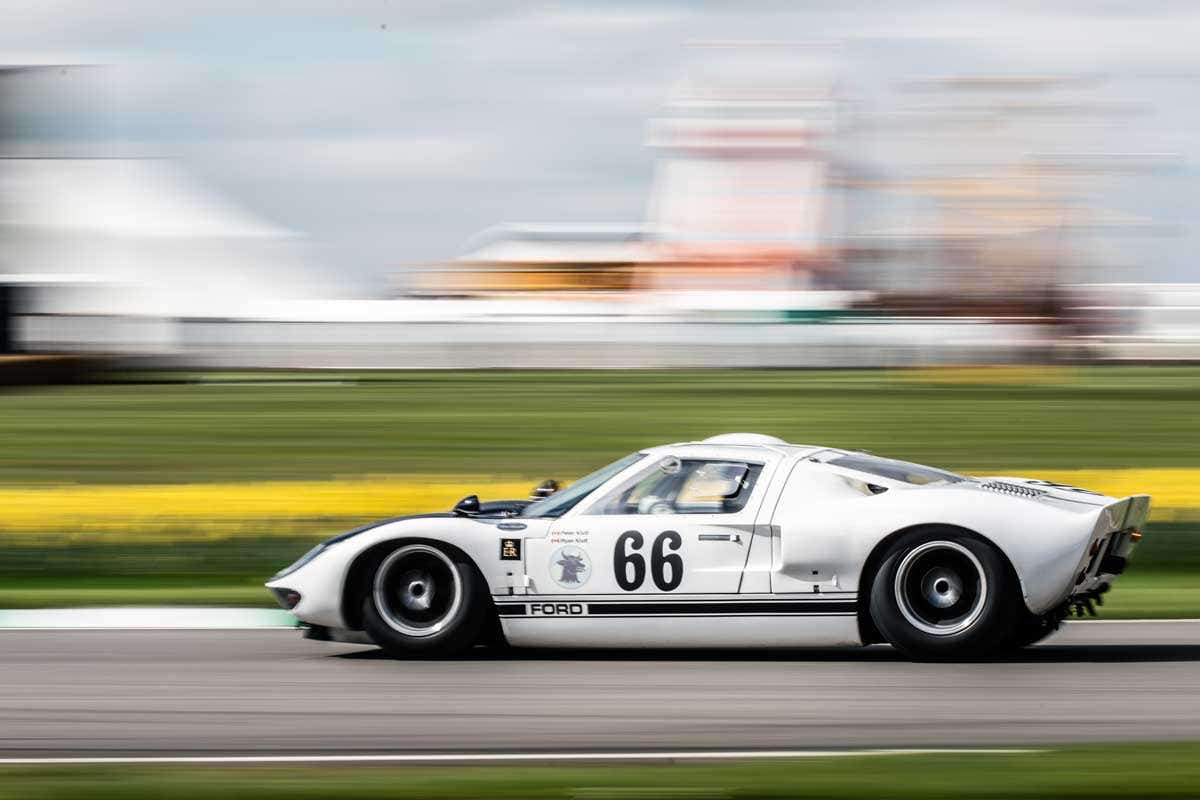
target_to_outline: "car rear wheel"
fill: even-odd
[[[459,654],[473,646],[478,640],[487,610],[486,594],[476,569],[465,557],[452,555],[431,544],[415,543],[401,546],[384,557],[374,572],[363,605],[364,626],[373,641],[394,657],[447,657]]]
[[[966,660],[978,658],[1003,647],[1010,639],[1016,618],[1017,593],[1004,558],[994,547],[968,534],[952,529],[934,529],[907,534],[891,546],[871,588],[870,613],[878,629],[893,646],[912,658],[920,660]]]

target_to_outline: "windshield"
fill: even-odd
[[[827,463],[894,480],[916,485],[924,485],[936,483],[955,483],[964,480],[963,476],[921,465],[864,454],[855,453],[843,455],[827,460]]]
[[[610,464],[580,479],[565,489],[549,497],[531,504],[522,510],[520,517],[557,517],[566,513],[585,497],[614,476],[644,457],[641,453],[634,453]]]

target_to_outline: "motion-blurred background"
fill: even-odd
[[[0,5],[0,798],[409,797],[697,798],[1196,797],[1197,623],[1154,618],[1200,618],[1200,56],[1200,5],[1190,2],[811,2],[294,0],[286,3],[177,0],[5,0]],[[1145,539],[1099,613],[1137,624],[1072,624],[1047,645],[986,664],[906,664],[885,647],[833,653],[474,653],[461,662],[391,662],[356,646],[299,642],[261,583],[318,541],[373,519],[450,507],[463,495],[518,499],[547,477],[567,482],[640,447],[737,431],[856,449],[979,475],[1022,475],[1155,500]],[[580,746],[664,753],[682,748],[818,748],[799,760],[547,763],[546,752]],[[513,758],[493,766],[336,764],[339,758],[417,758],[476,749]],[[933,745],[950,752],[827,750]],[[182,754],[203,766],[146,762]]]
[[[470,490],[489,498],[524,496],[537,479],[574,477],[639,446],[743,429],[876,452],[970,472],[1032,474],[1118,494],[1153,493],[1154,525],[1109,611],[1122,616],[1200,616],[1199,513],[1200,297],[1195,43],[1200,11],[1191,5],[926,3],[907,9],[879,3],[453,3],[426,5],[377,0],[251,8],[239,3],[6,3],[0,17],[0,463],[0,608],[122,603],[270,604],[260,580],[315,541],[370,518],[445,507]]]

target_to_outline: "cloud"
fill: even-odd
[[[463,171],[477,171],[485,168],[497,155],[487,140],[448,136],[438,137],[411,136],[381,137],[334,136],[330,137],[247,139],[232,141],[225,146],[223,153],[257,176],[279,180],[302,174],[308,181],[347,183],[365,183],[443,180]]]

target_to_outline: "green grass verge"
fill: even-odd
[[[169,581],[139,580],[127,577],[109,579],[41,580],[5,580],[0,583],[0,609],[64,608],[95,606],[216,606],[277,608],[277,604],[261,582],[198,583],[196,578]]]
[[[49,545],[0,543],[0,608],[41,608],[116,605],[201,605],[277,607],[275,601],[263,585],[266,579],[330,533],[306,537],[257,537],[156,544],[87,544]]]
[[[1015,469],[1146,466],[1196,466],[1200,426],[1200,368],[1174,368],[1090,368],[1068,371],[1060,382],[1023,385],[946,385],[921,382],[908,372],[858,371],[430,372],[330,375],[335,381],[295,382],[296,374],[221,376],[224,382],[187,383],[199,376],[156,374],[135,382],[4,391],[0,396],[0,483],[176,482],[314,478],[367,473],[481,474],[533,478],[575,476],[647,444],[694,439],[732,430],[762,431],[798,442],[829,443],[947,467],[1002,472]]]
[[[1099,619],[1140,619],[1161,618],[1165,619],[1200,618],[1200,572],[1160,572],[1142,573],[1132,570],[1129,574],[1121,577],[1116,583],[1112,591],[1106,595],[1104,605],[1097,609]]]
[[[224,800],[231,797],[290,800],[332,797],[347,800],[386,797],[423,798],[577,798],[584,800],[656,798],[826,798],[830,800],[972,798],[1193,798],[1200,792],[1200,746],[1190,743],[1071,747],[1024,754],[1000,755],[938,754],[740,762],[690,762],[671,764],[580,764],[545,766],[452,766],[430,767],[335,766],[239,767],[0,767],[0,799],[45,800],[80,797],[133,799],[170,797],[174,800]]]

